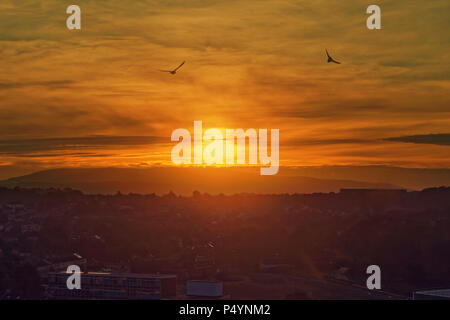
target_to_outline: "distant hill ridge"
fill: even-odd
[[[294,169],[285,168],[281,169],[279,174],[272,176],[259,176],[259,168],[251,167],[234,168],[156,167],[149,168],[65,168],[40,171],[27,175],[0,181],[0,186],[12,187],[61,188],[75,188],[87,193],[114,193],[118,191],[125,193],[153,193],[162,194],[172,191],[178,194],[190,194],[195,190],[212,194],[256,193],[294,193],[337,192],[342,188],[358,188],[397,189],[403,187],[387,183],[374,183],[361,181],[334,179],[322,179],[302,176]]]

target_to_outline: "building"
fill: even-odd
[[[353,188],[342,188],[344,189],[340,189],[340,194],[346,195],[357,196],[389,196],[396,197],[405,195],[408,191],[405,189],[373,189]]]
[[[368,205],[386,207],[396,206],[400,205],[405,198],[407,194],[407,190],[403,189],[341,189],[339,195],[340,198],[346,201],[351,201],[354,205],[363,206]]]
[[[176,297],[176,291],[177,279],[176,275],[166,275],[158,274],[154,275],[148,274],[121,274],[99,273],[81,273],[81,289],[76,289],[68,290],[66,282],[71,273],[61,272],[52,272],[48,274],[48,296],[52,299],[103,299],[107,300],[116,299],[123,299],[125,300],[138,299],[142,300],[147,299],[155,300],[160,299],[170,299]]]
[[[74,265],[81,267],[85,266],[87,263],[87,258],[77,257],[74,260],[73,257],[65,257],[61,259],[60,260],[60,261],[53,262],[45,261],[45,264],[41,266],[37,267],[37,271],[40,275],[41,277],[45,277],[48,273],[52,271],[55,272],[66,271],[69,266]]]
[[[450,300],[450,289],[440,289],[438,290],[433,290],[419,291],[413,292],[413,300]]]
[[[293,271],[294,267],[293,265],[287,263],[281,259],[277,257],[272,257],[274,258],[267,258],[261,259],[259,265],[259,269],[261,272],[274,273],[290,273]]]
[[[195,280],[187,281],[186,288],[186,294],[188,297],[207,298],[219,298],[223,296],[223,283],[219,281],[211,281]]]

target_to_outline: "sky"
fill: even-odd
[[[192,130],[194,120],[202,120],[204,128],[263,128],[280,130],[280,166],[379,165],[424,168],[450,168],[450,74],[450,3],[446,0],[421,1],[407,0],[369,2],[362,0],[191,0],[66,1],[56,0],[0,0],[0,179],[42,169],[60,167],[118,166],[142,167],[171,164],[170,154],[174,143],[170,141],[171,132],[179,127]],[[82,30],[68,30],[66,9],[71,3],[81,7]],[[373,3],[381,7],[381,30],[368,30],[366,8]],[[157,70],[174,68],[186,59],[186,64],[174,76]],[[325,48],[342,65],[326,64]]]

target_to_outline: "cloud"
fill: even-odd
[[[332,145],[351,144],[359,144],[364,145],[378,143],[380,142],[376,140],[365,139],[351,138],[341,138],[339,139],[332,139],[298,140],[291,140],[284,143],[283,146],[328,146]]]
[[[22,139],[0,140],[0,154],[17,155],[32,157],[42,157],[51,156],[48,154],[40,154],[42,152],[55,151],[80,150],[84,150],[88,149],[95,150],[107,149],[113,147],[120,147],[124,149],[135,146],[141,146],[167,143],[168,139],[156,136],[91,136],[87,137],[76,137],[54,138],[28,139]],[[91,156],[93,153],[71,153],[63,155]],[[37,151],[39,154],[27,155],[29,153],[36,153]],[[50,155],[55,157],[55,154]]]
[[[450,145],[450,134],[446,133],[447,134],[432,134],[418,135],[406,136],[386,138],[385,140],[392,141],[412,143],[421,144],[445,145]]]
[[[58,0],[2,0],[0,25],[0,56],[2,67],[0,78],[0,135],[7,141],[23,139],[22,145],[10,142],[0,143],[0,152],[11,152],[10,162],[17,153],[41,161],[34,153],[51,156],[57,153],[67,153],[67,158],[60,161],[65,165],[80,165],[75,147],[82,146],[82,153],[92,153],[90,163],[95,164],[100,155],[111,155],[103,161],[118,162],[130,155],[106,149],[126,149],[131,147],[103,139],[84,141],[41,141],[41,137],[89,137],[102,135],[111,137],[148,136],[169,138],[172,129],[191,127],[194,120],[203,120],[206,127],[279,128],[281,141],[294,141],[288,147],[299,153],[285,152],[280,160],[293,164],[304,161],[323,164],[388,162],[412,159],[417,163],[445,163],[437,147],[416,144],[374,153],[370,150],[382,138],[407,136],[425,132],[444,132],[450,124],[448,115],[449,95],[450,45],[448,16],[449,0],[421,1],[417,0],[379,1],[382,12],[382,30],[370,31],[365,26],[367,0],[321,0],[309,1],[287,0],[201,0],[147,1],[141,0],[77,1],[82,11],[82,31],[70,32],[65,26],[67,4]],[[147,141],[156,148],[150,153],[142,140],[137,139],[134,163],[156,163],[166,161],[171,148]],[[178,75],[172,76],[156,71],[174,66],[184,60],[188,61]],[[343,64],[338,66],[326,64],[325,47]],[[43,165],[56,164],[48,160]],[[360,157],[366,150],[368,157]]]
[[[70,86],[71,85],[75,83],[75,81],[67,80],[58,80],[54,81],[41,81],[19,82],[14,82],[4,83],[0,82],[0,90],[5,90],[32,87],[46,87],[50,89],[65,88],[69,88]]]

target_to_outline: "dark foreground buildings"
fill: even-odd
[[[68,289],[66,282],[71,273],[59,272],[51,272],[48,277],[48,297],[51,299],[139,299],[168,299],[176,297],[176,291],[177,277],[174,275],[166,275],[158,274],[154,275],[148,274],[120,274],[98,273],[81,273],[81,289]]]

